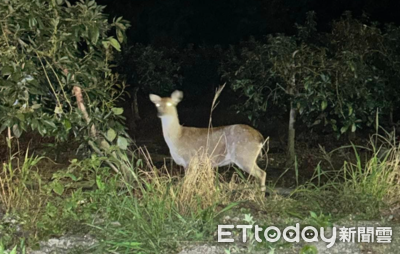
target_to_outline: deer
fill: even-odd
[[[177,109],[177,105],[183,98],[183,92],[177,90],[172,93],[170,97],[163,97],[153,94],[149,95],[150,101],[155,104],[157,111],[157,115],[161,120],[163,136],[169,148],[171,156],[175,163],[181,166],[186,170],[192,157],[200,150],[208,147],[212,152],[211,159],[213,167],[225,166],[231,164],[235,164],[242,170],[259,179],[261,184],[261,191],[265,192],[266,173],[257,164],[257,160],[261,153],[264,143],[264,139],[261,133],[255,129],[247,125],[241,124],[237,124],[218,127],[202,128],[182,126],[179,121]]]

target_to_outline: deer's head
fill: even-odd
[[[153,94],[149,95],[150,99],[155,105],[158,111],[158,117],[162,118],[165,117],[173,116],[177,115],[177,111],[176,108],[177,104],[181,101],[183,97],[183,93],[181,91],[175,90],[171,95],[171,97],[161,97],[157,95]]]

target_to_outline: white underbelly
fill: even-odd
[[[227,161],[223,161],[219,163],[217,163],[219,164],[215,166],[221,167],[222,166],[226,166],[232,163],[232,161],[228,160]]]
[[[232,163],[232,161],[228,153],[224,158],[217,163],[213,163],[216,164],[213,166],[224,166],[228,165]]]
[[[170,150],[171,157],[172,157],[176,164],[177,164],[186,168],[187,166],[188,162],[185,161],[184,158],[174,151],[172,150]]]

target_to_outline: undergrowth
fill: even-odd
[[[345,161],[341,169],[317,167],[314,175],[307,183],[297,186],[290,196],[286,197],[274,194],[265,197],[254,184],[239,173],[235,173],[230,180],[216,173],[206,155],[201,153],[192,160],[185,176],[172,176],[166,166],[159,168],[155,167],[148,152],[140,147],[136,151],[120,152],[119,167],[130,169],[119,175],[114,173],[103,163],[107,158],[95,156],[82,160],[72,160],[68,168],[54,172],[51,181],[46,181],[41,176],[40,164],[50,160],[43,157],[33,155],[27,150],[23,157],[11,152],[4,162],[0,176],[0,245],[10,249],[16,247],[21,251],[27,246],[36,249],[39,239],[62,236],[67,233],[80,234],[88,233],[101,240],[87,251],[107,253],[173,253],[190,242],[216,242],[215,234],[217,227],[226,215],[238,216],[245,222],[244,214],[253,214],[253,222],[264,223],[292,223],[294,218],[300,219],[304,225],[311,225],[329,227],[334,220],[352,214],[358,219],[379,219],[386,211],[398,206],[400,163],[400,147],[396,140],[377,135],[372,137],[369,147],[359,147],[352,145],[338,149],[353,149],[356,161]],[[364,162],[358,154],[363,149],[370,153],[369,159]],[[329,162],[330,155],[336,150],[325,156]],[[259,246],[267,249],[272,246]]]

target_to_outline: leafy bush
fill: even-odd
[[[129,26],[121,17],[109,23],[106,16],[103,12],[104,7],[98,5],[93,1],[78,1],[73,5],[67,1],[62,0],[52,1],[36,0],[32,1],[24,0],[9,0],[0,3],[1,28],[0,47],[0,72],[2,77],[0,81],[0,119],[1,125],[0,132],[7,128],[11,128],[14,136],[19,137],[25,131],[37,131],[44,136],[54,136],[57,140],[66,141],[72,133],[75,138],[92,139],[102,133],[108,132],[108,141],[118,140],[115,135],[119,135],[119,142],[125,144],[126,140],[121,116],[122,110],[114,106],[116,101],[123,92],[124,85],[118,82],[118,76],[111,73],[110,62],[113,58],[115,50],[120,51],[120,42],[125,41],[125,29]],[[118,40],[108,34],[115,29]]]
[[[178,59],[176,59],[178,53],[175,49],[159,48],[149,45],[145,46],[141,44],[136,44],[129,48],[124,54],[124,58],[120,68],[123,70],[120,72],[125,74],[130,85],[137,87],[146,93],[152,92],[157,93],[169,93],[175,87],[178,80],[173,78],[177,76],[177,71],[179,70],[180,66]]]
[[[397,100],[393,94],[397,94],[396,86],[399,75],[397,68],[398,50],[392,41],[399,34],[393,27],[385,34],[374,24],[367,24],[353,18],[347,12],[344,17],[334,23],[331,32],[326,34],[321,33],[316,34],[314,17],[311,13],[305,26],[298,26],[298,35],[292,36],[277,35],[268,37],[263,41],[250,40],[240,49],[231,48],[228,52],[228,56],[221,66],[222,76],[231,83],[233,89],[243,94],[247,98],[244,109],[251,120],[262,120],[258,118],[266,111],[271,101],[280,104],[282,109],[289,105],[291,111],[290,116],[288,149],[292,162],[294,158],[294,123],[298,116],[310,127],[321,125],[336,132],[338,136],[373,124],[377,113],[388,113]]]

